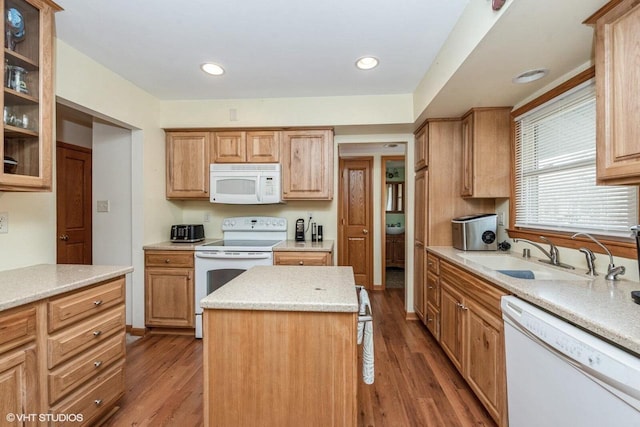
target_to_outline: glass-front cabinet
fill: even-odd
[[[54,13],[60,9],[58,5],[47,0],[0,0],[3,6],[4,15],[3,52],[4,67],[3,102],[3,121],[2,132],[3,140],[0,156],[3,160],[3,168],[0,174],[0,191],[47,191],[51,189],[52,173],[53,108],[54,101],[53,86],[53,45]]]

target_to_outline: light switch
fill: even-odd
[[[0,212],[0,234],[4,234],[8,233],[8,212]]]
[[[97,203],[97,212],[109,212],[110,210],[110,205],[109,200],[98,200]]]

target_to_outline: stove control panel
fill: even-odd
[[[222,223],[222,231],[287,231],[287,221],[285,218],[273,217],[261,217],[233,217],[224,219]]]

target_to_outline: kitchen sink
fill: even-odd
[[[550,267],[535,261],[524,260],[510,255],[489,255],[473,253],[463,253],[460,257],[491,270],[513,277],[521,279],[548,280],[569,280],[573,281],[588,280],[587,277]]]

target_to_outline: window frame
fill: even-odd
[[[595,252],[604,253],[602,249],[589,239],[582,236],[576,239],[571,239],[572,232],[553,231],[515,226],[516,207],[515,182],[516,158],[515,150],[516,134],[515,118],[551,100],[581,84],[595,77],[595,67],[591,67],[519,108],[511,112],[511,144],[512,150],[511,173],[511,190],[509,226],[506,230],[510,238],[523,238],[538,242],[541,235],[548,237],[556,246],[578,249],[585,246]],[[598,235],[592,234],[605,245],[611,251],[612,255],[634,259],[637,257],[635,240],[631,236],[627,238]],[[638,209],[640,213],[640,197]]]

